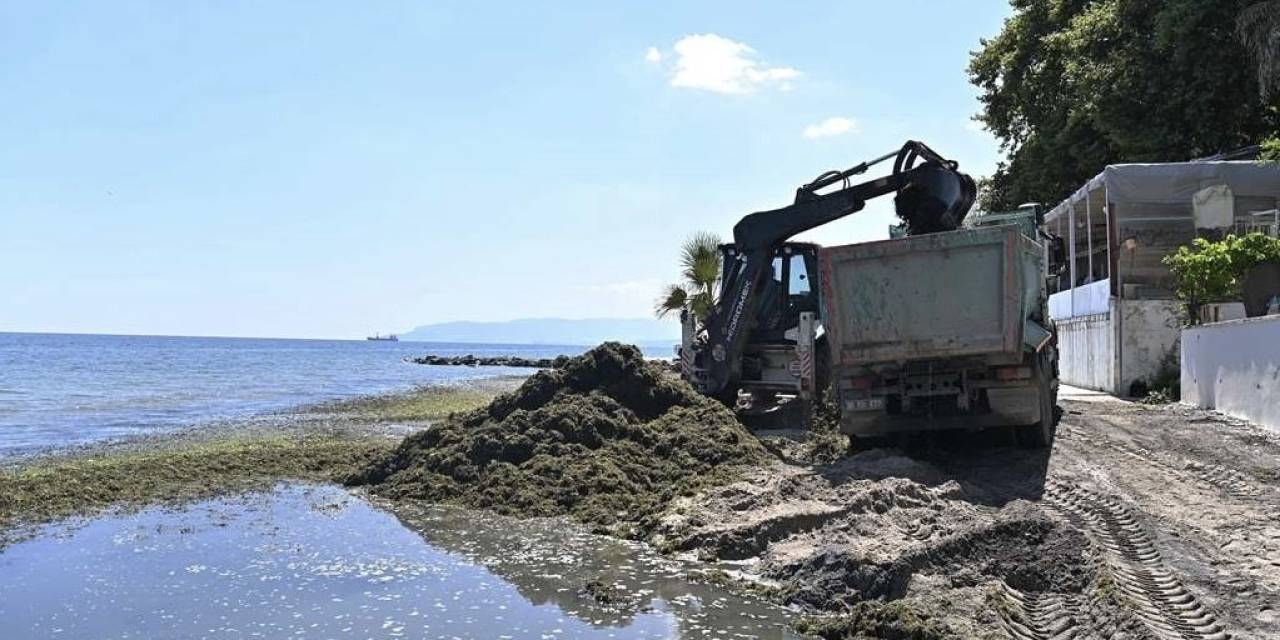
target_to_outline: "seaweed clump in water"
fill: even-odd
[[[405,439],[389,456],[354,475],[349,483],[374,485],[373,492],[392,499],[419,499],[457,504],[520,516],[570,515],[596,525],[636,524],[639,534],[653,525],[658,514],[677,496],[734,479],[737,471],[768,458],[766,450],[739,422],[730,409],[697,393],[690,386],[645,360],[638,348],[609,341],[568,362],[561,368],[537,373],[512,393],[501,395],[486,407],[462,414]]]

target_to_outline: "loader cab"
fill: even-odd
[[[786,333],[798,325],[800,312],[820,313],[816,278],[818,245],[810,243],[792,243],[779,244],[773,255],[770,278],[765,280],[759,293],[759,302],[756,321],[748,342],[781,344],[789,342]],[[737,252],[732,244],[721,245],[723,264],[728,264],[737,259]]]

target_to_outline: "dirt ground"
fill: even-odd
[[[777,590],[786,600],[820,612],[851,612],[870,599],[926,622],[931,634],[889,636],[862,629],[866,637],[1061,638],[1280,638],[1280,435],[1218,414],[1179,405],[1148,406],[1064,387],[1059,403],[1063,416],[1051,454],[1017,449],[1008,435],[997,432],[931,438],[907,449],[873,448],[823,467],[780,461],[742,481],[686,498],[663,522],[657,542],[719,564],[737,575]],[[760,433],[784,450],[800,435],[781,431]]]

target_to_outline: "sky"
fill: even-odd
[[[976,177],[994,170],[1000,147],[970,119],[980,108],[964,69],[980,38],[994,36],[1009,11],[1007,1],[850,1],[803,8],[793,3],[709,2],[104,2],[70,0],[56,3],[0,1],[0,331],[353,338],[442,321],[558,317],[645,317],[664,283],[676,280],[678,245],[690,233],[706,229],[730,238],[732,225],[746,213],[790,204],[795,188],[828,169],[843,168],[895,149],[910,138],[924,141]],[[884,238],[893,219],[891,196],[859,213],[800,237],[830,245]]]

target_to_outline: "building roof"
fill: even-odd
[[[1069,206],[1076,206],[1093,192],[1104,189],[1107,200],[1118,205],[1131,204],[1186,204],[1199,191],[1210,186],[1226,184],[1237,197],[1266,197],[1280,199],[1280,164],[1249,161],[1197,161],[1177,163],[1128,164],[1110,165],[1047,214],[1048,219],[1065,214]]]

